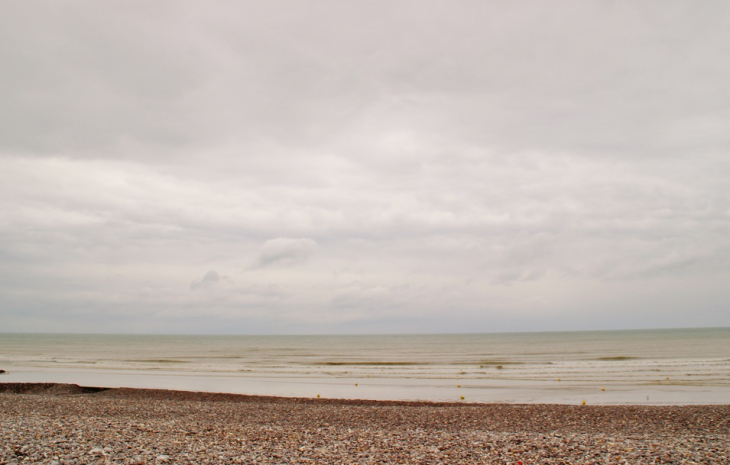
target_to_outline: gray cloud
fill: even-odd
[[[204,289],[210,288],[214,286],[220,282],[221,278],[218,273],[214,270],[210,270],[201,278],[197,280],[192,281],[189,286],[191,290]]]
[[[600,4],[569,2],[562,7],[537,3],[452,6],[403,2],[366,7],[324,2],[322,10],[292,3],[284,7],[223,2],[206,8],[192,2],[128,3],[112,6],[77,1],[74,9],[48,2],[6,5],[2,28],[3,100],[5,104],[2,139],[14,151],[88,157],[159,157],[178,160],[181,151],[195,158],[224,140],[239,144],[255,144],[273,140],[288,147],[320,148],[323,143],[357,136],[376,140],[394,133],[428,134],[510,150],[585,151],[606,156],[637,154],[660,156],[700,147],[705,151],[721,150],[730,141],[721,129],[727,125],[728,96],[717,92],[728,72],[722,45],[729,16],[722,2],[704,2],[702,8],[682,2]]]
[[[113,4],[79,1],[63,4],[41,2],[7,2],[0,17],[0,302],[0,316],[7,330],[52,330],[85,321],[87,330],[234,331],[271,332],[497,330],[730,325],[727,312],[730,259],[730,141],[728,137],[730,9],[724,2],[614,2],[502,3],[374,2],[358,5],[344,3],[128,2]]]
[[[266,267],[274,264],[287,266],[303,262],[312,254],[317,247],[317,242],[309,238],[290,238],[281,237],[268,240],[262,245],[260,253],[256,262],[256,267]]]

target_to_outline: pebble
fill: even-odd
[[[356,464],[376,463],[463,464],[541,464],[730,463],[730,405],[684,406],[595,406],[394,402],[324,399],[293,399],[269,397],[127,389],[86,392],[72,387],[10,388],[0,382],[0,465],[35,463],[56,465],[79,464],[232,464],[331,463]]]

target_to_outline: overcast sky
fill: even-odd
[[[0,331],[195,333],[354,333],[469,332],[730,326],[730,4],[724,1],[567,2],[461,1],[18,1],[0,0]]]

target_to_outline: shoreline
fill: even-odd
[[[593,405],[721,405],[730,404],[730,387],[726,384],[688,384],[662,378],[653,384],[603,382],[599,383],[568,379],[564,380],[482,379],[453,377],[436,379],[396,377],[308,376],[267,375],[251,373],[246,374],[119,371],[83,369],[73,370],[35,370],[30,367],[16,367],[13,371],[0,375],[0,382],[13,383],[55,383],[116,388],[161,389],[198,392],[212,392],[266,396],[313,398],[319,395],[324,398],[410,401],[579,405],[584,401]]]
[[[385,401],[354,399],[317,399],[144,389],[85,387],[66,384],[44,383],[14,384],[0,383],[0,445],[0,464],[11,465],[25,460],[52,465],[79,463],[156,464],[165,463],[197,464],[366,463],[562,464],[569,463],[730,463],[730,405],[636,406],[530,404]]]
[[[255,395],[235,393],[196,391],[169,389],[156,389],[121,387],[80,386],[76,384],[58,383],[6,383],[0,382],[0,394],[21,395],[39,395],[66,396],[94,394],[103,393],[103,397],[125,399],[177,401],[206,402],[254,403],[303,404],[329,404],[333,405],[414,407],[415,406],[451,407],[470,405],[486,405],[478,403],[411,400],[386,400],[323,398]]]
[[[422,406],[445,407],[502,405],[507,406],[536,406],[577,407],[632,408],[663,408],[726,407],[730,409],[730,404],[719,403],[697,404],[592,404],[586,403],[572,404],[521,402],[476,402],[465,399],[457,401],[380,399],[356,398],[316,397],[266,395],[224,392],[199,391],[179,389],[170,389],[92,386],[69,383],[40,382],[22,383],[0,381],[0,394],[65,395],[79,395],[103,393],[104,397],[113,398],[132,398],[150,400],[179,400],[203,402],[259,402],[304,404],[308,403],[342,405],[393,406]]]

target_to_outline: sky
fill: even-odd
[[[723,1],[329,1],[0,1],[0,332],[315,334],[541,331],[730,326],[730,5]]]

